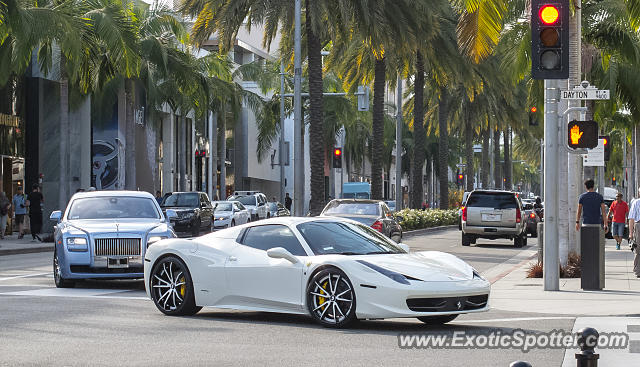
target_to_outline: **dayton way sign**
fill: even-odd
[[[590,86],[589,81],[583,81],[579,85],[574,87],[573,90],[561,90],[561,99],[570,100],[606,100],[610,99],[610,90],[599,90],[594,86]]]

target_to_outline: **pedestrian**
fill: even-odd
[[[285,200],[285,208],[290,211],[291,209],[292,204],[292,200],[289,194],[290,193],[286,193]]]
[[[18,225],[19,231],[18,239],[22,239],[24,235],[24,222],[27,211],[26,204],[26,197],[21,186],[17,187],[17,192],[12,199],[13,215],[16,224]]]
[[[616,249],[620,250],[621,243],[624,235],[625,224],[627,221],[627,215],[629,212],[629,208],[626,202],[622,200],[622,193],[618,193],[616,196],[616,200],[612,203],[608,213],[607,218],[613,216],[611,229],[612,235],[616,241]]]
[[[541,209],[543,208],[542,204],[541,199],[540,197],[536,197],[534,205],[533,204],[534,209]]]
[[[0,239],[4,239],[4,236],[7,224],[9,211],[11,207],[11,204],[8,199],[4,192],[0,192]]]
[[[28,194],[27,199],[27,205],[29,209],[29,213],[31,229],[32,240],[35,241],[35,240],[42,241],[39,235],[41,231],[43,219],[42,218],[42,205],[44,201],[44,198],[37,183],[32,185],[32,192]]]
[[[635,255],[634,260],[634,265],[633,270],[636,276],[636,277],[640,278],[640,246],[636,245],[640,243],[640,200],[637,198],[631,202],[628,218],[629,223],[629,237],[630,243],[635,245],[631,248]],[[640,187],[638,193],[640,198]]]
[[[580,219],[582,215],[582,225],[601,225],[606,218],[606,209],[602,195],[594,191],[594,181],[591,179],[587,179],[584,184],[587,191],[580,195],[576,218],[576,231],[580,231]],[[606,220],[604,222],[604,228],[605,232],[609,229]]]
[[[276,198],[277,197],[273,196],[271,201],[273,202],[277,202]]]
[[[159,191],[156,191],[156,196],[155,198],[159,206],[160,204],[161,206],[163,199],[163,197],[161,191],[157,190]]]

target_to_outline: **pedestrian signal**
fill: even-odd
[[[574,120],[567,125],[568,133],[568,147],[574,149],[591,149],[598,146],[598,124],[594,121],[578,121]]]

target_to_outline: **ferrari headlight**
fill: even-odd
[[[165,236],[152,236],[151,238],[150,236],[147,242],[147,246],[148,246],[154,243],[164,239],[165,239],[169,238]]]
[[[86,238],[78,237],[71,237],[66,239],[66,242],[68,251],[77,252],[84,252],[88,251],[87,241]]]
[[[358,260],[356,261],[382,274],[399,283],[408,285],[410,284],[406,277],[399,273],[392,271],[386,269],[373,264],[363,260]]]

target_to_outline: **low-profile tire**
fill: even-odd
[[[333,328],[342,328],[347,326],[356,320],[356,298],[354,288],[350,281],[344,272],[337,268],[331,267],[322,270],[315,274],[309,283],[306,293],[307,306],[310,314],[316,322],[323,326]]]
[[[198,221],[194,226],[191,233],[192,237],[198,237],[200,234],[201,225],[201,221]]]
[[[62,274],[57,253],[57,251],[54,251],[53,268],[54,278],[55,284],[57,288],[72,288],[75,286],[75,282],[66,279],[62,277]]]
[[[416,318],[426,324],[433,325],[442,325],[447,323],[457,318],[458,314],[454,314],[452,315],[428,316],[426,316],[418,317]]]
[[[163,313],[170,316],[188,316],[196,314],[202,307],[196,306],[192,279],[185,263],[177,257],[173,256],[164,257],[154,265],[150,274],[149,285],[152,300],[158,309]]]
[[[463,233],[462,234],[462,246],[470,246],[471,242],[472,242],[472,238],[470,236]]]

